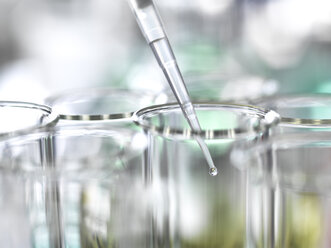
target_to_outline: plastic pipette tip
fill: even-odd
[[[209,174],[212,176],[216,176],[218,173],[218,171],[216,167],[213,167],[209,169]]]

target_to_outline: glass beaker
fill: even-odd
[[[97,121],[108,120],[127,121],[131,118],[133,113],[139,109],[146,107],[155,103],[155,97],[153,93],[144,91],[124,89],[108,88],[94,88],[90,89],[83,89],[65,92],[64,93],[52,96],[46,99],[46,103],[51,106],[56,111],[60,114],[62,124],[66,120],[73,121],[71,120],[82,121]]]
[[[41,132],[24,135],[9,139],[0,142],[0,215],[2,220],[0,224],[0,240],[3,247],[50,247],[54,248],[63,247],[149,247],[150,224],[149,209],[150,200],[148,186],[145,182],[142,171],[144,167],[139,163],[132,163],[137,156],[141,156],[145,137],[142,133],[126,129],[113,128],[109,131],[109,126],[92,127],[87,125],[77,125],[51,129],[49,132]]]
[[[19,134],[32,132],[39,128],[50,127],[56,125],[59,118],[58,116],[50,107],[43,105],[28,102],[12,101],[0,101],[0,138],[5,138],[10,136],[14,136]]]
[[[234,149],[233,160],[235,164],[247,169],[248,183],[247,230],[248,247],[311,248],[330,247],[331,241],[331,227],[330,223],[331,209],[331,169],[330,165],[331,143],[331,132],[301,132],[273,135],[266,141],[255,144],[250,147],[245,146]]]
[[[303,132],[320,130],[321,131],[331,131],[331,113],[330,109],[331,105],[331,95],[327,94],[307,94],[305,95],[287,95],[258,99],[250,102],[252,104],[264,108],[273,110],[280,114],[281,118],[281,121],[277,128],[273,131],[282,133],[287,132]]]
[[[149,107],[136,112],[134,116],[135,121],[148,132],[148,144],[146,165],[155,196],[154,217],[154,241],[160,247],[198,247],[202,248],[223,247],[244,247],[245,239],[245,174],[233,167],[229,160],[229,152],[234,142],[252,142],[267,136],[270,127],[277,123],[278,116],[274,111],[268,112],[249,106],[219,103],[221,104],[195,104],[195,109],[203,130],[203,133],[193,133],[189,127],[178,104],[169,104]],[[194,137],[199,134],[207,144],[219,173],[214,178],[208,174],[208,166]]]

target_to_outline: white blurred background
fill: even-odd
[[[221,77],[226,79],[226,94],[258,96],[262,94],[289,93],[331,92],[331,2],[326,0],[159,0],[156,2],[180,66],[188,84],[195,78]],[[93,87],[117,87],[135,89],[147,89],[158,92],[169,88],[149,49],[139,31],[127,2],[122,0],[0,0],[0,100],[17,100],[41,102],[48,96],[70,89]],[[213,80],[216,88],[219,81]],[[268,85],[261,88],[261,83]]]

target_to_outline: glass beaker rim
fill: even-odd
[[[327,106],[331,107],[331,94],[323,93],[314,93],[312,94],[295,94],[277,95],[266,98],[260,98],[250,102],[250,104],[260,106],[264,108],[277,110],[275,108],[285,108],[287,109],[299,107],[301,108],[306,107],[312,107],[321,106],[319,107]],[[326,128],[331,127],[331,118],[306,118],[286,116],[279,111],[281,118],[280,125],[283,126],[299,128]],[[267,104],[271,105],[274,104],[274,106],[270,107],[266,106]]]
[[[184,139],[193,139],[198,136],[204,139],[215,139],[232,138],[239,140],[243,138],[255,138],[265,133],[272,127],[278,124],[279,120],[279,116],[276,112],[264,109],[256,106],[226,102],[219,102],[215,103],[205,102],[192,102],[195,110],[207,109],[211,110],[238,111],[242,114],[246,114],[253,119],[257,119],[260,121],[258,126],[253,129],[246,130],[241,128],[221,129],[207,129],[200,132],[195,132],[188,128],[173,128],[169,126],[161,127],[151,124],[143,118],[147,116],[155,116],[163,112],[168,112],[181,109],[178,103],[170,103],[150,106],[137,111],[133,114],[133,121],[145,130],[164,137]]]
[[[94,99],[103,100],[110,99],[113,97],[119,98],[120,96],[126,99],[129,97],[138,101],[143,99],[152,101],[156,99],[156,94],[150,91],[146,91],[124,88],[98,87],[94,88],[86,88],[72,89],[55,94],[45,99],[46,104],[52,106],[59,114],[61,120],[80,121],[101,121],[124,120],[130,120],[133,114],[137,109],[130,111],[116,112],[112,113],[108,112],[92,114],[88,113],[67,113],[60,110],[59,111],[59,107],[68,104],[72,104],[74,100],[88,101]],[[135,102],[137,105],[138,107],[138,102]]]
[[[14,108],[26,110],[35,110],[40,112],[40,123],[38,124],[28,126],[23,128],[12,130],[10,131],[0,132],[0,140],[4,138],[20,135],[32,132],[35,132],[42,129],[51,127],[55,126],[59,119],[59,115],[55,112],[54,112],[52,108],[46,105],[36,103],[20,101],[0,101],[0,108]]]

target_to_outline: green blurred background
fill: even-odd
[[[157,5],[189,89],[199,86],[199,90],[208,91],[212,98],[215,91],[210,92],[209,88],[217,88],[217,96],[234,98],[263,96],[282,93],[294,93],[331,92],[331,51],[331,5],[330,1],[294,0],[205,0],[182,1],[158,0]],[[143,40],[127,2],[122,0],[70,0],[66,1],[50,0],[0,0],[0,99],[21,100],[40,102],[48,96],[69,89],[107,86],[135,89],[147,89],[158,93],[169,88],[148,47]],[[204,83],[212,78],[212,84]]]

